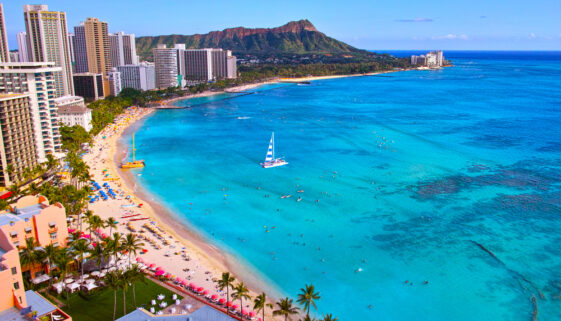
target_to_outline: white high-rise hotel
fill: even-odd
[[[23,5],[26,29],[27,41],[27,52],[29,60],[35,62],[54,62],[56,67],[60,67],[60,70],[54,72],[56,91],[56,96],[73,95],[74,93],[70,52],[68,41],[68,36],[66,16],[65,12],[49,11],[48,5]]]
[[[111,67],[116,67],[126,65],[134,65],[138,64],[135,43],[135,34],[126,34],[123,32],[118,32],[114,34],[109,34],[110,49],[111,63]]]

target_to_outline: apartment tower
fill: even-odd
[[[1,2],[0,4],[0,62],[10,62],[9,53],[9,48],[7,39],[7,35],[4,15],[3,6]]]
[[[178,80],[178,49],[174,48],[167,48],[165,44],[158,44],[157,48],[153,49],[155,68],[156,78],[156,87],[160,88],[177,87],[179,83]]]
[[[74,39],[73,37],[74,45],[74,54],[75,64],[74,68],[76,73],[83,73],[88,72],[88,58],[86,46],[86,40],[84,23],[83,22],[78,26],[74,26]]]
[[[29,62],[27,39],[27,35],[26,32],[20,32],[17,34],[18,52],[19,58],[19,62]]]
[[[126,65],[134,65],[138,64],[135,44],[135,38],[134,34],[126,34],[123,32],[117,32],[117,33],[109,35],[110,46],[111,56],[111,67],[116,67]]]
[[[106,80],[108,73],[111,69],[110,47],[108,33],[108,23],[101,21],[97,18],[87,18],[84,24],[86,46],[88,65],[88,72],[92,73],[101,74],[103,75],[104,79],[103,83],[104,95],[108,95],[110,90],[109,83],[107,79]]]
[[[65,12],[49,11],[47,5],[25,5],[23,6],[26,29],[29,60],[33,62],[54,62],[56,67],[62,69],[54,74],[56,90],[56,96],[73,95],[74,91],[72,75],[72,69],[68,37],[66,16]]]

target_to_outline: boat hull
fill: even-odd
[[[121,164],[121,168],[125,169],[134,168],[141,168],[145,166],[145,163],[142,161],[137,161],[133,162],[129,162]]]
[[[269,168],[283,166],[288,164],[289,163],[285,161],[280,159],[277,159],[270,162],[266,162],[259,164],[264,168]]]

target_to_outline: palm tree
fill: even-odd
[[[103,243],[97,243],[94,247],[89,250],[90,255],[90,259],[95,261],[98,268],[99,268],[106,255],[106,253],[105,249],[102,244]]]
[[[78,239],[73,245],[72,250],[72,254],[79,257],[80,261],[79,265],[81,270],[81,277],[83,277],[84,259],[84,254],[88,253],[89,251],[89,246],[86,240],[84,239]]]
[[[319,292],[315,292],[314,286],[310,284],[310,285],[305,284],[305,288],[301,288],[301,292],[298,296],[297,302],[303,306],[307,316],[309,316],[310,307],[312,306],[317,310],[316,302],[315,301],[320,299],[320,297]]]
[[[325,314],[322,319],[322,321],[338,321],[338,318],[337,317],[333,317],[332,314]]]
[[[30,238],[27,238],[25,242],[26,242],[25,248],[20,251],[19,255],[20,259],[20,263],[22,267],[27,266],[31,266],[35,264],[36,263],[40,262],[38,253],[36,249],[39,245],[38,244],[33,237],[28,237]]]
[[[243,307],[243,299],[251,299],[248,288],[245,286],[243,282],[239,282],[233,289],[234,291],[233,296],[232,294],[233,299],[239,299],[240,301],[240,314],[241,314]]]
[[[130,280],[130,275],[127,273],[121,272],[120,275],[121,288],[123,293],[123,315],[126,315],[126,292],[128,288]]]
[[[318,320],[314,318],[309,316],[310,315],[305,315],[303,319],[300,320],[303,321],[318,321]]]
[[[293,300],[286,297],[277,302],[278,309],[273,311],[273,315],[278,316],[276,315],[284,316],[285,321],[292,320],[290,316],[298,313],[298,307],[293,306]]]
[[[90,226],[90,238],[91,236],[91,230],[97,230],[97,229],[105,227],[105,222],[97,215],[93,215],[90,219],[90,221],[88,222]],[[91,241],[91,238],[90,239]]]
[[[58,267],[60,274],[60,279],[63,280],[69,275],[72,274],[71,269],[70,271],[70,266],[73,261],[73,260],[65,251],[60,253],[60,255],[56,256],[55,262]],[[69,291],[66,291],[66,302],[69,307],[68,292]]]
[[[136,264],[135,264],[126,272],[128,275],[129,279],[132,284],[133,294],[133,298],[134,306],[137,307],[136,301],[135,288],[136,282],[139,282],[146,283],[146,278],[144,274]]]
[[[135,234],[130,233],[126,235],[126,236],[122,243],[122,249],[128,251],[129,260],[129,264],[131,264],[131,255],[133,254],[136,256],[138,250],[139,250],[145,245],[140,240]]]
[[[44,259],[47,263],[47,274],[51,275],[52,271],[52,264],[55,260],[57,256],[61,254],[61,249],[57,246],[52,245],[54,244],[49,244],[43,248],[44,255]],[[49,288],[52,283],[52,279],[53,278],[49,279]]]
[[[111,235],[112,231],[113,228],[117,229],[117,224],[115,219],[113,217],[109,217],[109,218],[105,220],[105,226],[110,228],[109,234]]]
[[[267,297],[265,293],[263,292],[254,299],[254,308],[252,308],[258,312],[262,311],[262,321],[265,321],[265,309],[266,307],[270,308],[274,308],[272,304],[267,302]]]
[[[47,160],[46,164],[47,166],[47,170],[51,170],[57,166],[58,164],[58,160],[50,154],[47,155]]]
[[[21,190],[18,184],[17,183],[12,185],[8,188],[8,191],[12,193],[11,197],[15,199],[21,194]]]
[[[229,301],[229,291],[230,287],[233,287],[233,283],[236,279],[232,276],[231,276],[229,272],[223,272],[222,274],[222,278],[217,281],[217,284],[220,290],[222,290],[222,292],[225,288],[227,292],[227,301]],[[227,315],[229,314],[229,310],[227,308]]]
[[[105,282],[107,286],[113,290],[114,294],[114,300],[113,317],[113,321],[115,321],[116,317],[116,312],[117,294],[117,290],[120,289],[121,285],[121,277],[120,272],[121,271],[117,270],[107,274],[106,277]]]
[[[117,260],[119,252],[122,251],[122,238],[120,233],[116,232],[115,231],[112,238],[108,238],[106,242],[106,251],[110,256],[113,255],[115,259],[115,265],[117,264]]]

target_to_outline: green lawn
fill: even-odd
[[[76,293],[70,295],[69,304],[61,309],[71,316],[74,321],[111,321],[113,316],[114,292],[110,289],[105,288],[89,296]],[[151,300],[156,298],[157,294],[163,294],[166,296],[165,300],[169,305],[173,303],[171,297],[174,293],[168,289],[164,288],[150,280],[146,280],[145,284],[141,282],[136,282],[136,299],[138,307],[145,305],[149,309]],[[116,318],[123,316],[123,295],[122,290],[117,290],[117,301]],[[127,313],[131,313],[134,309],[132,287],[129,287],[126,294],[127,306]],[[58,297],[62,302],[66,303],[65,293]],[[178,295],[178,298],[182,300],[182,296]],[[157,311],[159,307],[156,306]]]

